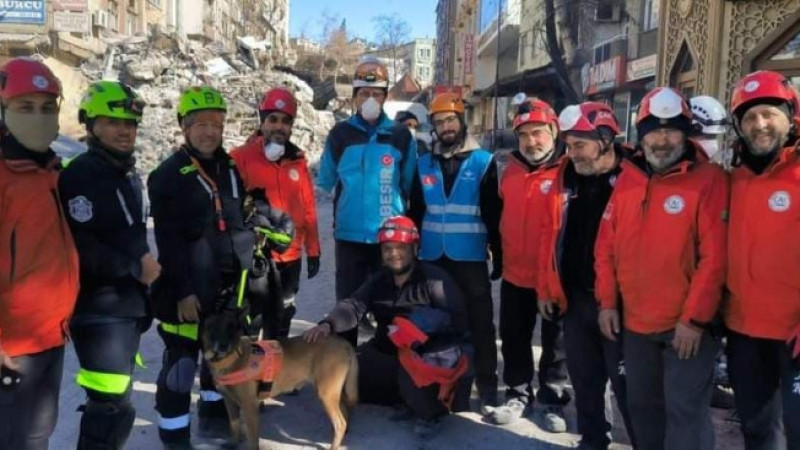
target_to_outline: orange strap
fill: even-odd
[[[226,224],[223,215],[223,207],[217,184],[205,171],[200,164],[198,160],[187,151],[183,149],[184,152],[197,170],[200,177],[209,184],[210,188],[211,188],[215,211],[215,215],[217,219],[217,226],[220,232],[226,231]]]
[[[417,387],[424,387],[435,383],[439,383],[439,388],[438,399],[446,406],[451,409],[456,387],[459,380],[467,371],[469,367],[469,360],[463,353],[453,368],[437,367],[427,363],[415,352],[408,348],[400,348],[398,351],[398,358],[401,364]]]
[[[267,341],[260,341],[253,343],[251,353],[245,367],[237,371],[222,375],[216,378],[216,382],[221,385],[235,385],[250,381],[258,381],[264,383],[272,383],[278,375],[282,369],[283,355],[282,349],[278,341],[271,340]]]

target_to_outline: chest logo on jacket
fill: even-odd
[[[473,180],[475,177],[476,176],[474,171],[470,170],[465,170],[461,178],[465,180]]]
[[[382,164],[385,166],[390,166],[393,164],[394,160],[394,159],[392,156],[388,155],[384,155],[381,160]]]
[[[675,215],[680,213],[684,209],[685,205],[685,200],[679,195],[672,195],[667,198],[664,203],[664,209],[668,214]]]
[[[553,180],[543,180],[540,186],[540,190],[542,194],[548,194],[552,186],[553,182]]]
[[[435,185],[436,183],[436,179],[434,176],[430,175],[424,175],[422,179],[422,185],[426,187],[430,187]]]
[[[293,181],[298,181],[300,177],[298,171],[295,169],[290,169],[288,172],[288,174],[289,178]]]
[[[776,191],[771,194],[768,201],[768,205],[771,210],[775,212],[783,212],[787,211],[790,207],[791,203],[791,199],[789,193],[781,190],[782,191]]]
[[[93,204],[84,196],[78,196],[68,200],[69,213],[72,218],[78,222],[83,223],[87,222],[93,218]]]

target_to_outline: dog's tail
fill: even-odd
[[[349,351],[349,369],[346,378],[343,391],[344,395],[344,401],[348,408],[352,409],[358,402],[358,360],[355,352],[350,346]]]

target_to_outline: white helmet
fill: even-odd
[[[724,107],[717,99],[704,95],[696,96],[690,99],[690,104],[692,115],[692,126],[695,132],[699,134],[710,135],[722,135],[726,133],[729,123],[728,116]]]

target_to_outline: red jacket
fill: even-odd
[[[519,287],[535,289],[538,278],[538,269],[536,257],[539,253],[540,240],[539,225],[546,203],[547,195],[553,185],[557,172],[557,165],[553,164],[531,170],[530,166],[521,159],[517,151],[508,156],[508,163],[500,182],[499,194],[503,201],[503,209],[500,222],[500,231],[503,253],[503,279]]]
[[[649,175],[642,169],[644,156],[634,158],[639,164],[626,160],[602,219],[595,248],[596,295],[602,309],[616,308],[621,293],[625,328],[638,333],[653,333],[671,330],[680,322],[702,326],[709,323],[717,312],[725,276],[727,216],[729,187],[726,173],[721,168],[710,163],[684,160],[665,174]]]
[[[64,344],[68,322],[73,310],[78,292],[78,255],[57,194],[57,158],[46,168],[41,168],[30,160],[4,159],[0,149],[0,345],[7,354],[12,357],[38,353]]]
[[[295,224],[295,235],[290,247],[282,254],[272,253],[274,260],[281,262],[293,261],[301,259],[304,245],[308,257],[319,257],[320,249],[316,205],[312,181],[304,153],[291,143],[287,143],[285,156],[276,162],[267,161],[264,151],[264,137],[259,135],[251,139],[244,145],[233,150],[231,154],[245,183],[246,189],[264,188],[271,205],[287,213]]]
[[[736,332],[754,337],[785,340],[800,323],[800,221],[800,157],[796,146],[782,149],[775,162],[760,175],[755,174],[745,166],[736,167],[731,174],[731,210],[728,240],[729,251],[727,285],[730,294],[729,300],[724,307],[724,317],[727,327]]]

